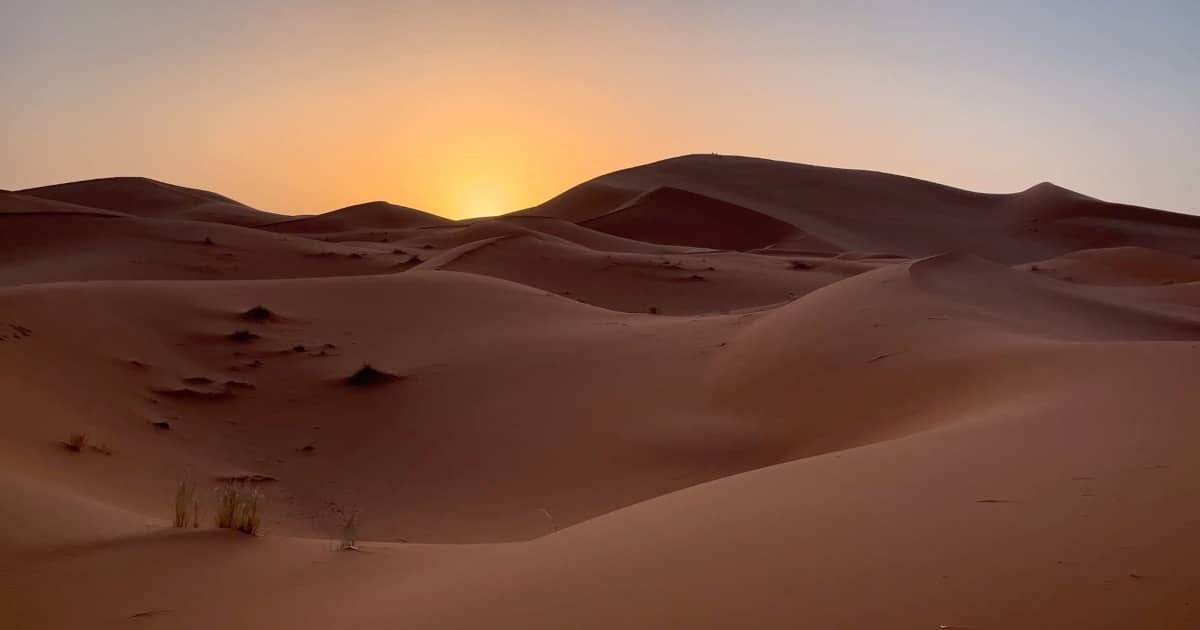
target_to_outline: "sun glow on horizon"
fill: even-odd
[[[735,154],[902,174],[983,192],[1010,192],[1044,179],[1101,198],[1186,212],[1199,210],[1200,180],[1191,175],[1199,136],[1193,104],[1200,100],[1200,57],[1190,53],[1200,5],[1189,5],[1183,18],[1124,9],[1090,12],[1082,23],[1051,3],[883,3],[870,12],[834,3],[585,3],[502,0],[474,3],[381,2],[321,3],[147,3],[135,12],[84,0],[0,5],[1,46],[0,67],[8,98],[0,98],[0,133],[12,150],[0,153],[0,189],[17,189],[99,177],[141,176],[224,194],[265,211],[311,215],[379,198],[454,219],[500,214],[530,207],[606,172],[689,153]],[[79,109],[79,94],[89,94],[88,108]]]
[[[455,218],[473,218],[498,215],[520,208],[514,208],[515,201],[504,183],[495,180],[481,179],[471,179],[463,182],[457,193],[454,208]]]

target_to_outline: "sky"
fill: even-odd
[[[1013,1],[815,2],[619,0],[601,1],[225,1],[43,0],[0,4],[0,188],[15,189],[96,177],[136,175],[219,192],[261,209],[292,214],[316,213],[379,198],[455,218],[495,214],[535,205],[580,182],[613,170],[683,154],[716,152],[897,173],[984,192],[1013,192],[1045,180],[1104,199],[1200,214],[1200,2]]]

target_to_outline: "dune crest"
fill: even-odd
[[[530,628],[1188,628],[1200,626],[1196,577],[1200,410],[1200,218],[1102,201],[1044,182],[1017,193],[985,194],[888,174],[728,156],[694,154],[609,173],[515,214],[456,222],[388,202],[369,202],[306,218],[268,214],[213,193],[137,178],[110,178],[0,194],[0,626],[27,628],[477,628],[495,626]],[[236,521],[255,536],[215,527]]]

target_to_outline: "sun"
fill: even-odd
[[[511,187],[501,179],[493,177],[473,177],[459,183],[457,198],[453,210],[458,218],[472,218],[497,215],[517,209],[512,205],[515,201]]]

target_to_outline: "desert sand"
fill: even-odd
[[[0,628],[704,629],[885,628],[1200,628],[1200,290],[1200,217],[1101,201],[1045,182],[1011,194],[978,193],[899,176],[738,157],[698,154],[599,176],[535,207],[499,217],[457,221],[377,201],[303,218],[267,213],[214,193],[132,177],[69,183],[0,195]],[[216,489],[227,478],[247,479],[263,493],[262,526],[255,536],[215,527]],[[175,488],[185,479],[200,487],[200,528],[173,528]],[[358,514],[356,550],[338,550],[343,524]],[[367,363],[383,377],[364,385],[348,380]]]

